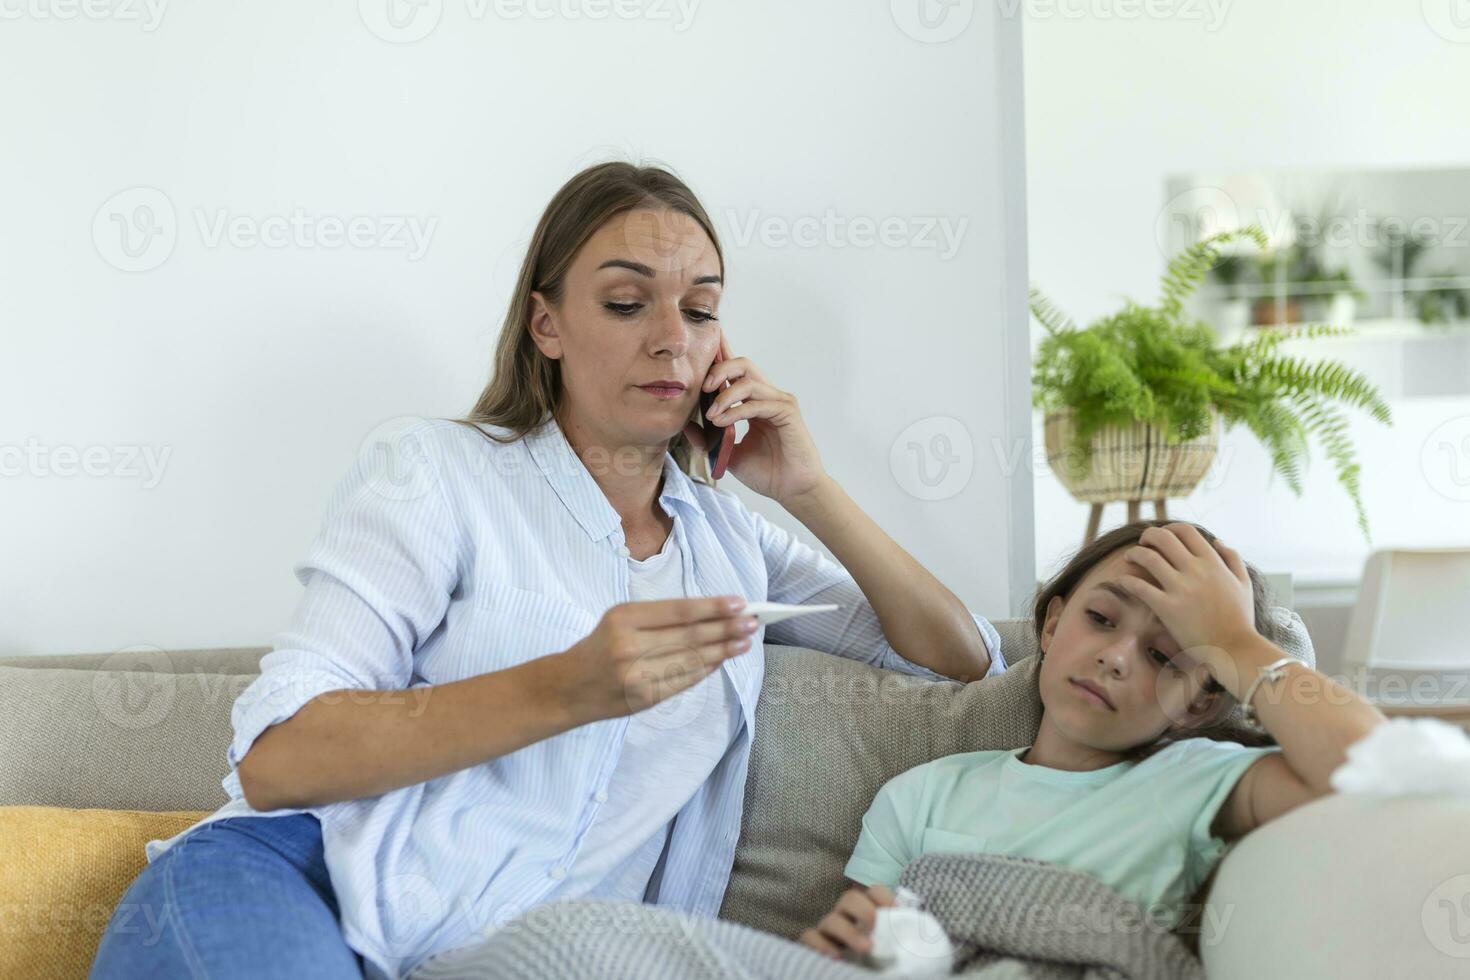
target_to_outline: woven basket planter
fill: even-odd
[[[1045,416],[1045,445],[1049,466],[1069,492],[1080,501],[1099,505],[1116,501],[1163,501],[1168,498],[1186,496],[1193,491],[1216,458],[1221,425],[1218,414],[1211,412],[1211,429],[1202,436],[1169,445],[1161,428],[1137,422],[1128,428],[1112,426],[1097,431],[1090,440],[1091,464],[1089,469],[1086,456],[1074,448],[1075,430],[1071,411],[1057,411]]]

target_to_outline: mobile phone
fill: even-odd
[[[736,441],[734,425],[722,427],[710,421],[706,415],[718,394],[728,386],[727,382],[712,391],[704,391],[701,383],[700,402],[702,429],[708,453],[708,461],[711,478],[717,480],[725,474]],[[721,362],[729,356],[723,333],[712,366]]]

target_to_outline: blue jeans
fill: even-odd
[[[338,905],[325,866],[320,822],[314,814],[304,813],[272,817],[249,816],[226,818],[193,829],[142,871],[118,903],[104,933],[90,973],[91,978],[258,978],[362,978],[362,959],[346,943],[340,930]]]

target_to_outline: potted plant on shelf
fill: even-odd
[[[1260,288],[1251,306],[1251,325],[1256,326],[1271,326],[1300,323],[1302,319],[1301,312],[1302,293],[1293,287],[1294,268],[1300,262],[1294,246],[1275,252],[1270,252],[1257,257],[1254,263],[1255,280]]]
[[[1303,303],[1303,320],[1325,322],[1334,326],[1349,327],[1356,316],[1357,303],[1368,298],[1354,281],[1346,265],[1332,265],[1333,254],[1324,235],[1324,230],[1332,226],[1338,210],[1330,205],[1320,208],[1315,218],[1293,212],[1295,246],[1290,250],[1292,261],[1287,267],[1288,290],[1300,296]]]
[[[1246,294],[1254,284],[1250,259],[1240,254],[1224,254],[1210,271],[1210,276],[1220,285],[1217,294],[1217,308],[1213,314],[1217,331],[1222,339],[1233,339],[1245,331],[1250,324],[1253,304]]]
[[[1461,280],[1453,270],[1444,270],[1427,278],[1430,284],[1414,294],[1414,308],[1419,321],[1427,326],[1445,326],[1463,321],[1470,317],[1470,291],[1454,285]]]
[[[1251,310],[1251,323],[1256,326],[1270,326],[1314,320],[1322,320],[1334,326],[1350,326],[1356,314],[1357,301],[1367,297],[1356,284],[1346,267],[1328,268],[1317,247],[1294,245],[1279,251],[1258,257],[1248,268],[1257,296]]]
[[[1419,263],[1434,247],[1433,239],[1425,233],[1405,229],[1400,225],[1381,220],[1377,227],[1381,244],[1372,258],[1385,271],[1402,303],[1395,308],[1411,313],[1425,326],[1442,325],[1461,317],[1470,316],[1470,292],[1458,288],[1459,278],[1452,270],[1445,270],[1421,280],[1416,274]],[[1415,288],[1408,284],[1422,281],[1425,285]]]
[[[1264,331],[1228,346],[1218,346],[1213,328],[1185,314],[1184,303],[1220,258],[1220,246],[1243,237],[1264,249],[1267,239],[1257,226],[1213,236],[1184,250],[1169,263],[1158,304],[1149,307],[1129,300],[1121,310],[1080,329],[1033,287],[1030,310],[1046,331],[1037,351],[1033,375],[1033,404],[1045,412],[1045,442],[1049,465],[1076,499],[1093,505],[1084,542],[1096,538],[1104,503],[1127,501],[1130,520],[1137,519],[1142,500],[1152,500],[1157,517],[1167,519],[1165,499],[1192,493],[1216,456],[1220,428],[1244,423],[1269,450],[1274,468],[1298,496],[1302,495],[1301,462],[1307,456],[1309,436],[1315,436],[1336,468],[1337,478],[1352,499],[1364,538],[1370,536],[1345,416],[1334,402],[1366,410],[1377,420],[1391,426],[1390,410],[1368,379],[1335,361],[1305,362],[1278,352],[1283,341],[1352,335],[1351,329],[1320,324]]]
[[[1341,267],[1329,271],[1323,264],[1308,257],[1299,271],[1300,277],[1292,283],[1301,293],[1307,309],[1306,320],[1319,319],[1333,326],[1349,327],[1355,318],[1358,301],[1367,297],[1353,280],[1347,269]]]

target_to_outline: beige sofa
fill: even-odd
[[[221,804],[231,703],[254,677],[263,648],[171,652],[137,649],[116,654],[0,660],[0,844],[30,863],[0,874],[0,902],[32,909],[30,926],[0,939],[0,949],[19,940],[0,974],[83,975],[102,924],[48,933],[34,923],[61,919],[37,913],[83,905],[80,894],[91,890],[93,906],[112,904],[142,863],[140,837],[163,832],[145,820],[149,811],[172,811],[180,827]],[[1028,620],[996,620],[1010,666],[1005,675],[973,684],[930,683],[807,650],[769,646],[741,837],[722,916],[790,937],[814,923],[846,887],[842,869],[859,832],[861,816],[881,784],[898,772],[943,754],[1030,745],[1038,725],[1033,637]],[[1297,811],[1245,839],[1225,856],[1199,923],[1199,944],[1209,974],[1219,978],[1470,977],[1470,804],[1440,799],[1374,801],[1333,796]],[[1310,639],[1296,614],[1277,608],[1281,646],[1312,663]],[[97,809],[146,812],[105,822],[112,850],[75,846],[96,832]],[[56,827],[69,828],[66,847],[55,844]]]

